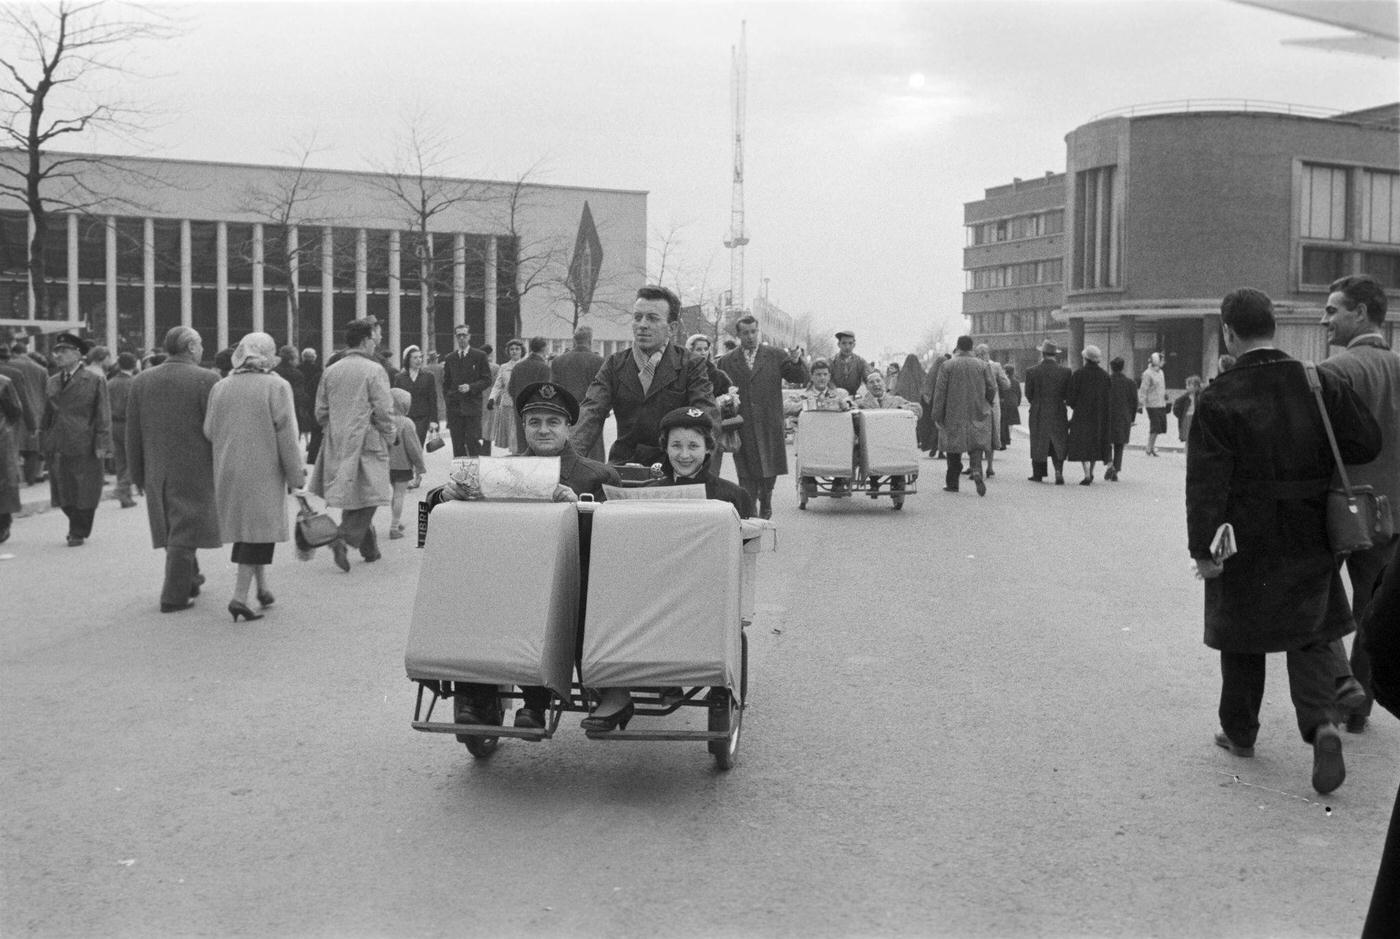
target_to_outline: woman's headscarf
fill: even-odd
[[[916,402],[920,400],[925,377],[924,369],[917,356],[911,353],[907,356],[899,373],[895,388],[894,393],[912,402]]]
[[[232,365],[235,370],[268,372],[277,366],[280,361],[275,340],[265,332],[253,332],[244,336],[232,354]]]

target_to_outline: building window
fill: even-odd
[[[1394,254],[1375,252],[1369,252],[1362,255],[1362,272],[1371,275],[1384,287],[1391,290],[1400,289],[1400,254]]]
[[[1333,240],[1343,240],[1347,238],[1348,179],[1349,173],[1343,168],[1305,164],[1303,168],[1302,216],[1301,233],[1303,237]]]
[[[1361,201],[1360,236],[1362,241],[1386,244],[1400,244],[1400,174],[1380,171],[1362,170],[1361,175]]]
[[[1075,202],[1074,289],[1091,289],[1117,286],[1118,235],[1113,200],[1115,166],[1105,166],[1079,172],[1076,177]]]
[[[1302,280],[1303,284],[1327,285],[1346,274],[1347,251],[1339,249],[1305,245],[1302,252]]]

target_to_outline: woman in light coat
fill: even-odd
[[[491,433],[493,445],[504,448],[508,454],[517,451],[517,436],[514,403],[508,392],[511,375],[515,366],[526,354],[525,343],[519,339],[511,339],[507,344],[509,360],[500,366],[489,399],[487,406],[494,414],[493,428]]]
[[[233,371],[211,389],[203,433],[212,442],[216,499],[221,535],[233,544],[232,561],[238,565],[234,593],[228,609],[233,618],[260,619],[247,605],[249,586],[256,580],[258,603],[265,608],[275,602],[267,584],[265,568],[271,563],[275,543],[288,540],[290,535],[286,499],[288,491],[302,487],[304,475],[294,397],[290,384],[272,371],[279,361],[274,339],[265,333],[253,332],[244,337],[233,354]]]

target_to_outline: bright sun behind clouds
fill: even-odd
[[[908,77],[908,87],[915,90],[923,88],[926,83],[926,79],[923,73],[915,72]]]

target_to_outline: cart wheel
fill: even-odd
[[[467,735],[459,735],[458,739],[462,741],[468,750],[477,759],[490,757],[499,747],[499,738]]]
[[[721,740],[713,740],[709,742],[709,750],[714,755],[717,767],[722,770],[730,770],[735,765],[740,739],[741,724],[738,719],[732,697],[726,689],[712,689],[708,712],[708,729],[712,732],[727,732],[728,738]]]

